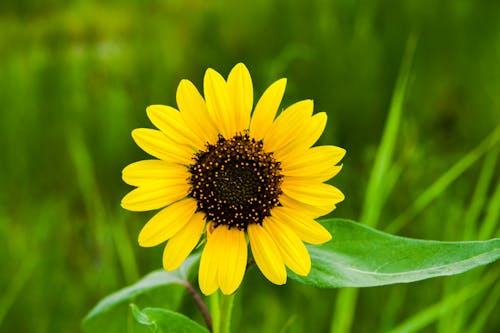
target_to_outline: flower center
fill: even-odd
[[[279,204],[278,196],[282,193],[280,187],[282,179],[280,163],[275,160],[272,153],[268,153],[263,150],[263,140],[257,141],[246,133],[236,135],[230,139],[225,139],[221,135],[215,145],[207,144],[206,150],[196,154],[195,161],[189,168],[191,175],[189,182],[192,186],[190,195],[197,200],[198,210],[204,212],[209,220],[213,221],[216,227],[221,224],[245,230],[249,224],[254,223],[261,224],[266,216],[270,215],[270,210]]]

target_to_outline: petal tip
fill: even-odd
[[[214,76],[220,76],[220,75],[215,69],[209,68],[205,71],[205,75],[204,77],[205,79],[212,78]]]
[[[122,199],[120,203],[121,207],[129,211],[141,211],[139,210],[134,208],[136,208],[130,200],[130,194],[131,192],[127,193]]]
[[[211,282],[207,281],[203,281],[201,276],[199,276],[199,286],[200,290],[205,296],[209,296],[215,292],[219,289],[219,287],[215,281]]]
[[[282,78],[280,79],[279,79],[272,84],[273,85],[279,86],[281,89],[285,90],[287,83],[287,78]]]
[[[140,233],[137,239],[137,241],[139,245],[139,246],[144,247],[148,247],[145,244],[142,234],[143,233]]]
[[[339,147],[338,146],[340,159],[343,159],[345,156],[347,152],[346,149]]]
[[[331,239],[332,241],[332,236],[328,231],[328,235],[325,234],[324,237],[324,239],[322,239],[321,243],[318,244],[323,244],[329,242]]]
[[[122,199],[120,203],[120,206],[125,209],[128,210],[126,206],[126,202],[125,204],[124,199]]]
[[[221,292],[225,295],[230,295],[234,293],[237,289],[238,287],[235,288],[232,286],[226,288],[221,285]]]
[[[214,289],[206,289],[202,287],[201,286],[200,284],[200,290],[205,296],[209,296],[213,294],[213,293],[217,291],[218,288]]]
[[[131,131],[131,135],[134,141],[140,140],[140,139],[144,137],[148,130],[152,130],[151,129],[145,128],[136,128]]]
[[[245,71],[248,72],[248,68],[246,66],[243,62],[241,62],[237,63],[233,68],[232,71],[235,70],[241,71]]]
[[[182,263],[182,260],[180,263],[176,263],[173,261],[168,259],[163,259],[163,268],[167,271],[173,271],[179,268]]]
[[[142,231],[141,231],[138,236],[137,243],[138,241],[139,246],[144,247],[151,247],[151,246],[148,242],[144,232]]]
[[[150,118],[151,120],[152,115],[153,117],[155,113],[158,112],[158,108],[157,105],[151,105],[147,107],[146,108],[146,113],[149,119]]]
[[[314,116],[320,118],[321,118],[322,122],[327,122],[325,121],[329,118],[328,117],[327,113],[323,111],[323,112],[316,113]]]

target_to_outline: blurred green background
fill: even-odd
[[[100,298],[133,282],[146,273],[161,266],[161,247],[146,250],[137,246],[136,237],[149,214],[126,212],[119,207],[120,198],[131,189],[121,182],[121,169],[130,162],[147,157],[131,140],[130,130],[149,125],[144,108],[151,104],[175,104],[175,87],[182,78],[190,78],[200,89],[205,68],[213,67],[225,76],[233,65],[243,60],[251,72],[257,97],[278,77],[289,78],[283,106],[303,98],[314,98],[316,111],[328,111],[329,123],[320,143],[336,144],[347,149],[343,172],[332,181],[348,197],[331,216],[361,220],[371,203],[365,201],[368,183],[382,135],[408,39],[414,38],[416,44],[400,120],[395,126],[394,152],[380,186],[380,216],[368,223],[405,236],[443,240],[467,240],[497,237],[500,202],[499,140],[486,138],[500,125],[500,1],[353,1],[272,1],[116,1],[8,0],[0,2],[0,238],[0,332],[77,332],[82,318]],[[405,323],[417,323],[413,330],[428,332],[500,332],[500,283],[493,283],[464,298],[462,288],[481,282],[485,270],[479,269],[463,275],[414,283],[355,291],[318,290],[291,282],[283,287],[272,286],[255,269],[249,272],[236,302],[235,332],[384,332]],[[188,295],[183,302],[183,312],[202,320]],[[487,269],[499,276],[498,263]]]

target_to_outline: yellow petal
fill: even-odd
[[[293,231],[280,221],[272,217],[268,217],[263,223],[263,227],[268,231],[278,248],[286,265],[297,274],[304,276],[309,273],[311,266],[311,262],[309,254],[306,248],[301,240]]]
[[[206,234],[207,238],[210,238],[213,233],[213,232],[215,229],[215,223],[212,221],[208,221],[206,227]]]
[[[195,149],[202,149],[205,145],[205,141],[201,138],[193,133],[188,125],[186,124],[179,111],[169,106],[163,105],[150,105],[146,110],[148,116],[152,123],[165,134],[168,138],[177,143],[191,147]]]
[[[335,187],[328,184],[303,181],[295,181],[290,177],[284,177],[282,188],[283,193],[297,200],[310,205],[317,205],[322,206],[330,204],[336,204],[344,200],[344,196],[342,192]]]
[[[289,208],[303,215],[310,217],[314,219],[325,215],[329,213],[335,209],[335,204],[331,203],[324,205],[309,205],[294,199],[283,193],[279,198],[280,203],[285,207]]]
[[[296,156],[298,158],[319,139],[325,128],[327,120],[327,116],[325,112],[320,113],[316,114],[310,118],[307,124],[302,131],[298,133],[294,140],[282,149],[275,152],[275,159],[280,160],[286,159],[285,158],[290,155]]]
[[[121,201],[121,206],[126,209],[132,211],[146,211],[158,209],[166,206],[187,196],[191,187],[187,182],[180,184],[176,181],[168,180],[163,180],[155,182],[148,183],[135,189],[127,194]]]
[[[250,224],[247,229],[253,256],[257,265],[265,277],[274,284],[281,285],[286,283],[287,276],[284,262],[278,249],[272,238],[264,228],[257,224]]]
[[[205,214],[201,213],[196,213],[191,218],[189,222],[168,241],[163,253],[163,265],[165,269],[170,271],[178,268],[196,246],[203,232],[205,225]]]
[[[194,214],[196,210],[196,200],[189,198],[178,201],[163,209],[151,218],[145,225],[139,234],[138,241],[140,246],[147,247],[155,246],[169,239],[185,226]]]
[[[186,182],[190,175],[187,167],[183,165],[170,163],[160,160],[152,159],[150,160],[144,160],[132,163],[123,169],[122,174],[123,179],[127,184],[135,186],[141,186],[151,182],[173,179],[178,179],[179,183]]]
[[[253,87],[251,77],[249,72],[245,65],[239,62],[231,71],[228,77],[227,83],[229,95],[234,109],[235,115],[236,131],[240,132],[249,128],[250,116],[253,105]]]
[[[252,115],[250,126],[250,135],[257,140],[262,139],[267,133],[271,127],[279,106],[283,97],[286,85],[286,79],[283,78],[275,82],[267,89],[259,100]]]
[[[193,163],[194,152],[191,148],[176,143],[167,138],[163,133],[157,130],[142,128],[132,130],[132,137],[139,147],[149,154],[160,159],[168,162],[188,165]]]
[[[191,81],[182,79],[178,86],[176,96],[177,104],[184,122],[190,126],[192,131],[205,142],[213,144],[217,141],[217,130],[213,121],[209,116],[206,104],[203,98]]]
[[[225,258],[219,258],[216,249],[216,243],[213,236],[209,236],[211,237],[207,237],[207,241],[202,253],[200,261],[199,272],[198,276],[199,284],[200,289],[204,295],[209,295],[215,292],[219,287],[218,278],[217,280],[218,262],[219,260],[223,260]]]
[[[208,111],[211,117],[215,122],[222,135],[227,139],[231,138],[236,132],[235,112],[232,107],[228,92],[227,84],[223,77],[213,69],[208,69],[205,74],[204,79],[204,92]]]
[[[213,231],[212,238],[215,245],[215,255],[219,257],[218,264],[218,283],[223,294],[229,295],[236,291],[243,279],[247,263],[247,246],[244,232],[235,228],[228,229],[226,226],[220,225]]]
[[[320,224],[313,219],[304,215],[298,213],[287,207],[282,206],[273,208],[272,212],[272,216],[288,226],[298,235],[301,240],[311,244],[322,244],[332,239],[331,234]]]
[[[292,105],[282,112],[275,121],[264,138],[264,149],[269,152],[274,152],[284,148],[297,137],[298,133],[302,131],[308,122],[313,110],[313,100],[303,100]]]
[[[338,174],[342,170],[342,165],[335,166],[324,163],[325,164],[314,166],[316,165],[310,165],[306,167],[293,171],[283,172],[284,176],[291,177],[295,180],[302,181],[306,181],[323,182],[328,180],[332,178]]]
[[[342,148],[334,146],[329,146],[325,145],[311,148],[300,154],[300,156],[294,156],[281,159],[281,166],[284,172],[294,171],[298,169],[306,167],[312,165],[318,165],[323,162],[329,163],[331,165],[335,165],[346,155],[346,150]]]

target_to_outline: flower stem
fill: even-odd
[[[203,317],[210,332],[211,331],[212,333],[212,319],[209,311],[206,305],[200,295],[191,284],[187,279],[184,283],[185,286],[192,296],[195,301],[198,305],[202,314]]]
[[[230,333],[231,325],[232,312],[234,300],[234,294],[230,295],[224,295],[219,292],[216,292],[210,296],[210,305],[212,316],[212,321],[213,333]]]
[[[232,316],[232,312],[234,301],[234,297],[235,293],[231,294],[233,295],[222,295],[219,302],[220,306],[220,333],[230,333],[231,320]]]
[[[212,330],[211,332],[215,333],[219,333],[220,331],[220,310],[219,305],[220,301],[219,292],[215,292],[209,297],[211,313],[212,317]]]

